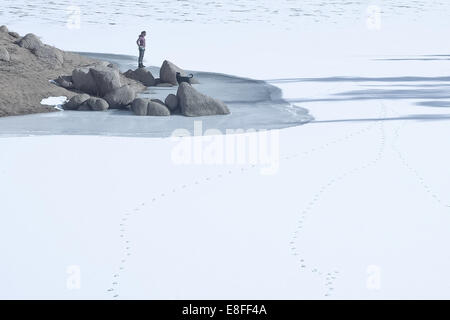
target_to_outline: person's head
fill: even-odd
[[[140,35],[145,37],[146,35],[146,31],[142,31],[141,33],[142,34]]]

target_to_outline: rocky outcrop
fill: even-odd
[[[173,94],[169,94],[166,98],[165,100],[165,104],[169,109],[172,112],[178,109],[179,104],[179,100],[177,96]]]
[[[170,112],[168,108],[163,104],[157,101],[153,101],[148,99],[137,98],[139,99],[136,99],[132,102],[131,109],[135,115],[142,116],[170,116]]]
[[[181,109],[181,114],[191,117],[205,116],[218,115],[225,115],[230,113],[228,107],[222,102],[205,95],[199,92],[195,89],[189,84],[185,83],[181,83],[178,89],[177,96],[179,100],[179,104]]]
[[[89,99],[90,99],[90,96],[86,94],[80,94],[71,98],[67,103],[63,105],[64,110],[76,110],[84,103]]]
[[[131,87],[131,86],[126,85],[124,86],[119,88],[109,93],[104,96],[104,99],[108,102],[110,109],[116,109],[123,108],[131,104],[136,97],[136,93]]]
[[[154,77],[150,71],[143,68],[139,68],[133,71],[131,69],[124,73],[124,76],[131,79],[141,82],[144,86],[148,87],[156,85],[156,81]]]
[[[97,95],[97,86],[90,73],[88,68],[107,68],[110,62],[104,62],[78,54],[64,51],[48,46],[40,40],[38,36],[30,33],[21,38],[17,33],[10,31],[4,26],[0,31],[0,48],[4,48],[8,53],[1,49],[3,59],[8,60],[9,54],[9,62],[0,60],[0,117],[7,116],[49,112],[57,112],[54,106],[41,104],[42,100],[51,97],[59,97],[63,96],[69,99],[81,93],[86,93],[92,96],[102,97]],[[132,79],[127,78],[120,74],[121,86],[130,85],[137,93],[145,89],[142,84]],[[76,79],[77,72],[72,72],[81,68],[86,68],[88,72],[81,72],[78,78],[83,78],[78,84],[83,83],[76,88],[73,84],[72,73]],[[119,71],[114,66],[109,69]],[[47,81],[54,78],[54,81]]]
[[[0,61],[9,62],[10,60],[10,55],[7,49],[3,47],[0,47]]]
[[[83,92],[95,95],[98,95],[102,97],[120,88],[121,84],[120,75],[118,71],[112,68],[100,66],[96,67],[84,68],[78,68],[73,70],[72,75],[73,87]]]
[[[0,32],[4,33],[8,33],[9,31],[7,27],[8,26],[3,25],[1,26],[0,27]]]

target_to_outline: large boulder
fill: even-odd
[[[72,78],[73,86],[77,89],[83,92],[91,94],[97,94],[98,91],[96,83],[92,75],[89,70],[89,68],[77,68],[73,70],[72,74]]]
[[[134,100],[131,105],[131,109],[134,114],[140,116],[146,116],[147,114],[148,108],[148,104],[149,100],[147,99],[138,98]]]
[[[166,98],[165,100],[165,104],[169,109],[172,112],[176,110],[178,108],[179,104],[179,100],[177,96],[173,94],[169,94]]]
[[[180,68],[171,62],[167,60],[165,60],[162,65],[162,66],[160,70],[160,82],[163,83],[169,83],[173,85],[177,85],[178,84],[176,76],[177,71],[178,72],[183,75],[185,75],[185,72]]]
[[[98,95],[103,96],[120,88],[121,86],[120,75],[118,71],[111,68],[105,67],[97,67],[91,68],[89,70],[96,85]]]
[[[43,45],[36,48],[32,49],[33,54],[34,54],[41,60],[50,65],[54,67],[59,67],[63,64],[64,60],[63,54],[62,51],[56,48],[47,45]]]
[[[0,32],[4,33],[8,33],[9,31],[7,27],[8,26],[3,25],[1,26],[0,27]]]
[[[116,109],[125,107],[130,104],[132,103],[136,96],[136,92],[133,90],[131,86],[127,85],[124,86],[119,88],[109,93],[104,96],[104,99],[108,102],[110,109]]]
[[[163,104],[159,102],[155,101],[149,101],[148,104],[147,115],[150,116],[170,116],[170,112],[168,108]]]
[[[109,105],[107,101],[101,98],[93,97],[92,97],[86,101],[87,105],[94,111],[106,111],[109,107]]]
[[[133,101],[131,105],[131,109],[135,115],[142,116],[170,116],[170,111],[165,105],[160,102],[152,100],[146,99],[138,98]]]
[[[195,117],[200,116],[221,115],[225,115],[230,113],[228,107],[221,101],[214,99],[199,92],[195,89],[188,83],[181,83],[178,89],[177,96],[178,97],[181,110],[181,113],[186,116]]]
[[[10,60],[10,55],[6,48],[2,47],[0,47],[0,61],[2,61],[9,62]]]
[[[17,43],[19,46],[30,50],[34,50],[39,48],[39,47],[43,46],[43,44],[39,38],[35,35],[31,33],[29,33],[19,40]]]
[[[129,70],[123,74],[126,76],[126,77],[137,81],[142,83],[143,85],[148,87],[151,86],[155,86],[156,82],[154,77],[150,71],[143,68],[139,68],[134,71],[133,70]]]
[[[78,94],[80,95],[73,96],[67,103],[63,105],[64,110],[76,110],[89,99],[90,99],[90,96],[86,94]]]

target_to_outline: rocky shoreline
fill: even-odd
[[[41,105],[43,99],[60,96],[67,97],[68,101],[62,106],[64,110],[91,111],[105,111],[109,109],[128,109],[136,115],[143,116],[169,116],[175,114],[191,117],[214,115],[225,115],[230,113],[228,107],[222,102],[199,92],[191,85],[199,82],[194,77],[180,84],[176,95],[170,93],[165,100],[139,98],[138,94],[149,87],[172,87],[178,85],[177,72],[181,75],[187,75],[182,69],[169,61],[164,61],[160,71],[159,78],[155,78],[149,70],[143,69],[129,70],[122,74],[115,65],[107,62],[89,58],[74,53],[66,52],[45,44],[35,35],[30,33],[22,37],[18,33],[10,32],[6,26],[0,26],[0,83],[2,87],[0,94],[0,116],[8,116],[58,111],[54,107]]]
[[[78,54],[63,51],[51,46],[43,44],[37,36],[30,34],[23,37],[16,33],[8,30],[7,26],[0,26],[0,87],[0,117],[50,112],[57,112],[58,110],[51,106],[40,105],[42,100],[51,97],[65,96],[69,99],[80,93],[75,90],[70,90],[54,84],[51,80],[56,79],[63,74],[69,74],[76,68],[91,66],[104,66],[105,62],[85,57]],[[121,80],[134,88],[138,92],[145,90],[145,86],[137,81],[121,76]]]

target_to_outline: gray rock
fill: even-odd
[[[88,101],[85,102],[79,106],[77,110],[80,111],[92,111],[92,110],[88,103],[86,102]]]
[[[205,95],[199,92],[195,89],[189,84],[185,83],[181,83],[178,89],[177,96],[178,97],[181,110],[181,113],[186,116],[195,117],[200,116],[221,115],[225,115],[230,113],[228,107],[222,102]]]
[[[86,101],[86,102],[93,111],[104,111],[108,110],[109,106],[108,102],[105,100],[101,98],[93,97],[92,97]]]
[[[149,101],[148,104],[147,115],[150,116],[170,116],[170,112],[168,108],[165,105],[158,102],[153,101]]]
[[[0,26],[0,32],[8,33],[9,32],[7,27],[5,25],[1,25],[3,26]]]
[[[98,95],[103,96],[120,88],[121,86],[120,75],[118,71],[111,68],[105,67],[97,67],[93,68],[90,68],[89,71],[96,85]]]
[[[68,89],[72,89],[74,88],[71,76],[59,76],[55,81],[58,85],[64,88]]]
[[[165,105],[170,109],[168,110],[173,111],[177,109],[179,105],[179,100],[177,96],[173,94],[169,94],[165,100]]]
[[[39,59],[50,65],[54,67],[61,67],[64,61],[63,53],[58,49],[50,46],[44,45],[38,47],[31,50]]]
[[[176,73],[179,72],[183,75],[185,75],[185,72],[180,68],[171,62],[167,60],[165,60],[162,65],[161,69],[160,70],[160,77],[161,83],[169,83],[173,85],[177,85],[178,83],[176,77]]]
[[[10,60],[10,55],[7,49],[3,47],[0,47],[0,61],[2,61],[9,62]]]
[[[15,32],[8,32],[8,34],[14,38],[18,38],[16,39],[20,38],[20,37],[19,33]]]
[[[129,85],[125,85],[125,86],[119,88],[111,92],[104,96],[104,99],[108,102],[110,109],[116,109],[125,107],[130,104],[132,103],[136,96],[136,94],[134,90]]]
[[[90,72],[88,68],[77,68],[73,70],[72,75],[72,79],[74,87],[79,90],[90,94],[97,94],[98,91],[96,83]]]
[[[156,82],[154,77],[150,71],[143,68],[139,68],[134,71],[133,70],[129,70],[125,73],[124,74],[126,77],[140,82],[145,86],[149,87],[150,86],[155,86]]]
[[[176,74],[178,72],[183,76],[187,76],[186,72],[171,62],[167,60],[165,60],[160,70],[160,83],[169,83],[173,85],[178,85]],[[190,84],[196,84],[200,83],[195,79],[197,78],[191,78],[189,81]]]
[[[90,96],[86,94],[80,94],[71,98],[67,103],[63,105],[63,108],[66,110],[75,110],[79,107],[89,99],[90,99]]]
[[[135,115],[142,116],[146,116],[148,111],[148,104],[149,100],[147,99],[138,98],[134,100],[131,105],[131,109]]]
[[[42,46],[43,46],[43,44],[39,38],[35,35],[31,33],[29,33],[19,40],[17,43],[19,46],[30,50],[34,50]]]
[[[162,100],[158,99],[151,99],[152,102],[158,103],[164,106],[166,106],[164,102]]]

